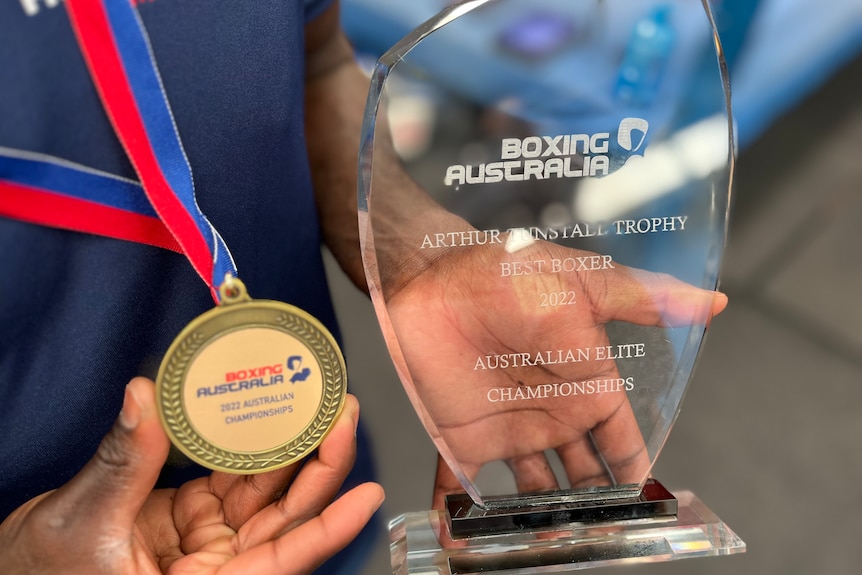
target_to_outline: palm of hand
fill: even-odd
[[[225,501],[209,488],[210,478],[202,478],[188,483],[178,490],[159,490],[152,493],[139,514],[135,528],[135,537],[131,557],[140,558],[135,573],[167,573],[179,575],[199,575],[217,572],[244,550],[241,546],[237,530],[231,527],[225,512]],[[212,478],[217,480],[217,473]]]
[[[286,556],[290,558],[291,569],[271,572],[302,573],[308,572],[350,540],[368,519],[356,506],[358,500],[380,489],[371,484],[358,487],[331,504],[353,461],[353,438],[355,419],[352,425],[343,417],[324,442],[318,455],[305,462],[261,475],[242,476],[219,473],[187,483],[174,493],[153,493],[138,518],[141,533],[150,533],[149,550],[156,559],[160,572],[170,575],[190,575],[239,574],[253,572],[258,565],[284,565]],[[338,524],[334,526],[331,517],[341,514]],[[283,495],[284,486],[290,484],[290,489]]]
[[[557,450],[572,486],[637,483],[646,478],[650,460],[614,360],[600,358],[596,352],[610,344],[603,325],[614,318],[652,326],[707,318],[714,294],[688,286],[669,277],[630,270],[618,264],[575,273],[537,273],[537,269],[551,270],[550,261],[595,255],[540,242],[516,254],[503,253],[500,247],[481,247],[459,257],[458,262],[439,260],[393,295],[388,307],[414,387],[443,441],[465,475],[471,481],[486,462],[505,460],[514,471],[519,491],[557,488],[555,477],[549,474],[543,451]],[[576,383],[603,390],[599,393],[568,394],[561,398],[546,384],[563,384],[565,393]],[[516,276],[501,272],[514,260],[533,273]],[[555,360],[571,351],[570,360],[534,365],[536,354]],[[542,305],[552,299],[565,305]],[[505,370],[500,362],[508,360]]]
[[[238,531],[230,526],[223,499],[209,488],[209,478],[203,478],[188,483],[178,490],[158,491],[153,493],[143,508],[136,525],[136,531],[139,540],[147,550],[141,555],[150,559],[153,573],[166,573],[174,575],[200,575],[216,573],[244,550]],[[148,569],[139,572],[152,572]]]

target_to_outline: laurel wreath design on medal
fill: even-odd
[[[346,391],[346,377],[343,357],[326,330],[303,311],[283,303],[261,300],[253,300],[238,304],[232,304],[225,309],[217,308],[200,316],[181,333],[168,353],[160,371],[158,389],[162,420],[177,447],[192,459],[207,467],[237,473],[255,473],[283,467],[304,457],[319,445],[340,412]],[[194,329],[196,324],[205,325],[209,315],[214,316],[246,310],[242,308],[253,308],[255,313],[265,312],[266,320],[249,323],[249,327],[276,327],[298,339],[312,351],[320,366],[323,385],[321,403],[316,416],[299,434],[289,441],[267,451],[248,453],[225,450],[208,441],[194,429],[183,406],[183,382],[191,363],[199,351],[217,336],[207,334],[205,329]]]

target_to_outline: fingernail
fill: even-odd
[[[142,409],[135,395],[131,384],[127,384],[125,390],[123,406],[118,418],[119,423],[125,428],[129,430],[135,429],[140,422],[142,414]]]

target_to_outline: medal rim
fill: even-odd
[[[161,423],[174,445],[193,461],[209,469],[237,474],[254,474],[281,468],[301,460],[317,448],[329,432],[343,408],[346,395],[346,367],[344,358],[333,335],[322,323],[309,313],[293,305],[272,300],[251,299],[214,308],[196,317],[176,336],[162,360],[156,381],[157,406]],[[190,420],[183,396],[183,389],[189,368],[202,350],[221,337],[248,328],[268,328],[278,330],[295,338],[311,351],[321,370],[322,391],[317,413],[303,429],[289,439],[271,448],[253,452],[239,451],[222,448],[200,434]],[[220,317],[235,314],[246,314],[256,312],[273,312],[270,320],[240,321],[228,329],[206,330],[207,324]]]

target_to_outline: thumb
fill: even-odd
[[[169,442],[161,427],[155,403],[155,390],[153,382],[144,378],[135,378],[126,386],[123,407],[113,427],[102,441],[95,455],[73,479],[57,491],[52,498],[57,510],[71,521],[83,526],[131,531],[139,512],[154,486],[169,451]]]
[[[675,327],[709,323],[712,317],[724,310],[729,300],[724,293],[697,288],[670,275],[621,266],[613,271],[610,281],[605,278],[598,283],[600,290],[590,285],[593,301],[598,302],[595,315],[603,322],[618,320],[646,326]]]

